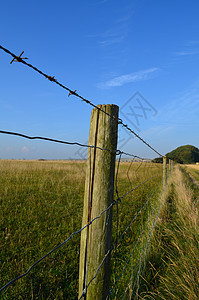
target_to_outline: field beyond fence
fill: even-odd
[[[1,208],[0,212],[1,232],[1,281],[2,285],[23,273],[38,259],[53,248],[68,238],[70,234],[81,228],[82,217],[85,174],[85,163],[70,161],[9,161],[0,160],[0,194]],[[78,291],[78,272],[80,235],[75,235],[70,242],[55,252],[34,268],[28,276],[20,280],[6,290],[3,295],[4,299],[16,298],[21,299],[67,299],[76,299]],[[138,162],[130,163],[125,162],[120,164],[120,171],[118,179],[118,185],[121,195],[147,178],[156,175],[158,176],[124,198],[120,204],[118,218],[116,206],[113,211],[113,242],[123,232],[134,216],[161,181],[162,177],[162,165],[149,163]],[[118,244],[117,248],[112,254],[111,262],[113,270],[111,280],[113,284],[120,274],[144,225],[143,219],[147,220],[148,206],[143,213],[130,228]],[[139,256],[140,250],[145,240],[141,240],[114,292],[118,298],[123,294],[130,280],[133,261],[133,257]],[[151,199],[150,206],[156,203],[162,187],[159,187],[158,193]],[[151,224],[147,224],[149,231]]]

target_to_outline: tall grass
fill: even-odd
[[[0,212],[1,244],[1,252],[0,256],[1,262],[1,285],[25,272],[34,262],[60,243],[67,239],[70,234],[78,228],[81,223],[82,207],[83,207],[82,198],[84,187],[84,175],[80,173],[79,167],[71,163],[64,163],[12,161],[1,161],[0,192],[1,207]],[[24,278],[9,288],[3,295],[3,299],[55,299],[55,294],[57,299],[72,298],[76,296],[78,269],[79,241],[79,236],[74,236],[70,243],[50,256],[37,267],[32,270],[30,276]]]
[[[68,238],[71,233],[81,228],[82,220],[85,174],[85,162],[31,161],[6,161],[0,160],[0,245],[1,249],[0,256],[0,275],[1,287],[9,281],[27,271],[30,266],[38,259]],[[32,269],[28,276],[21,279],[2,292],[1,299],[76,299],[78,291],[78,274],[79,254],[80,234],[77,234],[66,244]],[[136,214],[151,195],[154,190],[161,181],[162,174],[161,165],[134,162],[136,163],[121,163],[118,178],[118,191],[120,196],[151,177],[157,175],[126,196],[119,202],[118,207],[114,206],[113,213],[113,234],[112,243],[116,242]],[[136,241],[145,225],[151,210],[157,201],[158,196],[161,190],[161,185],[151,200],[114,249],[111,260],[112,268],[112,286],[121,273]],[[146,240],[147,231],[139,243],[135,252],[117,284],[111,296],[119,299],[124,292],[130,280],[132,266],[135,266],[137,257],[139,257],[143,244]],[[149,223],[146,230],[150,229]]]
[[[195,197],[195,193],[192,189],[193,184],[186,175],[183,170],[176,167],[171,179],[165,204],[158,223],[158,228],[155,233],[147,263],[147,271],[143,275],[143,284],[139,294],[139,299],[188,299],[193,300],[198,299],[199,291],[199,235],[198,231],[199,225],[199,201]]]

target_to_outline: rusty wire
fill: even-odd
[[[46,74],[31,64],[30,64],[23,60],[21,56],[23,53],[23,52],[18,56],[13,53],[7,49],[0,45],[0,49],[7,53],[13,57],[15,61],[20,62],[31,68],[46,78],[52,82],[56,83],[58,85],[69,92],[69,95],[67,96],[73,95],[79,98],[84,102],[95,108],[104,113],[117,122],[118,125],[121,125],[134,135],[147,146],[153,151],[157,154],[162,157],[164,155],[162,155],[154,148],[142,138],[126,124],[125,124],[121,118],[117,118],[110,114],[105,111],[98,106],[94,104],[89,100],[83,97],[76,92],[77,90],[72,91],[72,90],[61,83],[53,76],[50,76]]]
[[[127,176],[129,180],[131,186],[131,190],[120,196],[118,190],[118,178],[119,168],[121,161],[122,155],[127,155],[139,159],[143,161],[144,159],[136,155],[124,152],[118,149],[117,150],[107,149],[91,145],[82,144],[78,142],[71,142],[38,136],[30,136],[20,133],[8,131],[0,130],[0,133],[5,134],[17,136],[24,138],[33,140],[36,139],[69,145],[74,145],[82,147],[86,147],[91,150],[92,149],[99,149],[99,150],[115,152],[116,155],[119,155],[119,158],[116,175],[116,186],[115,188],[117,199],[114,201],[104,210],[96,217],[92,219],[89,216],[88,223],[81,228],[77,231],[72,233],[65,241],[53,249],[41,258],[34,263],[25,273],[13,279],[0,289],[0,293],[1,292],[16,281],[23,277],[28,275],[33,268],[52,253],[68,242],[74,235],[79,233],[85,229],[89,230],[89,226],[96,220],[100,218],[103,214],[111,209],[115,204],[117,208],[117,235],[115,243],[111,247],[105,255],[102,261],[98,267],[94,276],[89,282],[90,283],[85,282],[85,286],[80,299],[86,295],[87,290],[91,283],[96,277],[101,267],[114,248],[117,250],[118,243],[123,237],[132,224],[141,213],[149,201],[152,196],[147,200],[145,204],[141,207],[122,234],[118,238],[118,230],[119,226],[118,219],[118,205],[125,196],[131,193],[145,183],[157,176],[157,175],[151,177],[141,182],[133,188],[127,171]],[[69,92],[68,96],[73,95],[112,118],[118,125],[122,125],[124,127],[133,134],[151,149],[159,155],[163,156],[149,144],[144,140],[137,134],[126,124],[124,124],[123,120],[119,118],[116,118],[91,102],[83,97],[76,93],[77,89],[73,91],[59,82],[55,78],[54,76],[50,76],[46,74],[32,65],[24,61],[27,57],[22,57],[24,51],[18,56],[17,56],[4,47],[0,46],[0,50],[1,49],[12,56],[13,58],[10,63],[16,62],[20,62],[26,65],[45,77],[49,80],[57,84]],[[134,250],[138,242],[137,242],[133,248],[133,252]],[[116,285],[119,279],[118,279],[117,279],[114,286]],[[123,275],[121,273],[119,278]],[[150,220],[146,223],[148,224]],[[110,291],[109,295],[112,293]],[[125,265],[127,265],[127,261]]]

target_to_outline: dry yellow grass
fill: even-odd
[[[187,166],[189,168],[190,168],[194,169],[199,170],[199,165],[194,165],[190,164],[192,165],[188,164],[190,165],[184,165]]]
[[[199,224],[199,212],[198,201],[195,200],[193,192],[190,187],[189,182],[179,167],[176,167],[170,179],[166,201],[160,216],[158,223],[159,228],[155,235],[149,260],[151,275],[146,274],[145,282],[150,283],[146,292],[141,293],[140,299],[161,299],[165,300],[170,299],[197,300],[199,293],[199,236],[198,232]]]

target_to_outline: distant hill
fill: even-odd
[[[184,145],[186,146],[181,146],[170,152],[166,154],[167,159],[171,159],[179,163],[186,164],[190,164],[194,163],[199,162],[199,149],[191,145]],[[156,162],[162,162],[162,158],[157,158],[152,161]]]

